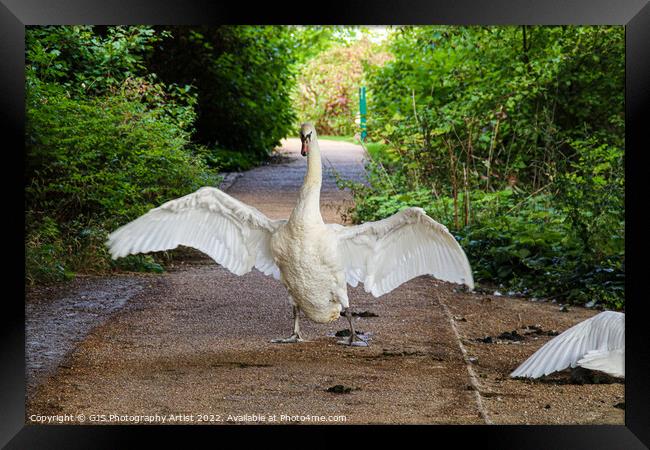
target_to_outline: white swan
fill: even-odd
[[[299,324],[299,311],[315,322],[326,323],[338,319],[343,309],[350,325],[350,338],[340,343],[363,346],[367,344],[354,333],[347,292],[347,283],[355,287],[361,281],[366,291],[377,297],[386,293],[414,277],[428,273],[439,279],[473,286],[472,274],[466,255],[446,227],[434,221],[420,208],[409,208],[383,220],[347,227],[336,224],[325,224],[320,214],[320,194],[322,179],[321,156],[316,131],[311,124],[302,124],[300,133],[302,156],[308,156],[308,167],[297,203],[288,220],[271,220],[259,211],[212,187],[204,187],[193,193],[166,203],[113,232],[107,242],[113,258],[139,253],[172,249],[182,245],[198,249],[235,274],[242,275],[255,268],[280,280],[288,291],[293,310],[294,324],[292,335],[286,339],[277,339],[272,342],[302,342]]]
[[[509,375],[513,377],[521,377],[536,378],[577,365],[587,369],[601,371],[616,377],[624,378],[625,374],[624,366],[625,352],[625,313],[605,311],[570,328],[548,342]]]

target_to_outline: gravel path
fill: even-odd
[[[86,277],[65,287],[31,291],[27,296],[29,380],[26,421],[33,415],[73,414],[75,423],[81,413],[86,423],[131,423],[151,421],[169,423],[438,423],[461,424],[506,423],[624,423],[623,411],[613,406],[623,401],[623,383],[575,385],[568,382],[568,374],[559,374],[545,382],[527,382],[507,379],[507,373],[550,338],[542,333],[525,334],[526,325],[538,325],[543,330],[563,330],[597,312],[578,307],[561,314],[557,305],[505,297],[455,292],[454,286],[422,276],[375,300],[361,288],[349,289],[350,300],[357,313],[370,313],[356,318],[356,328],[371,335],[369,348],[337,346],[334,333],[347,328],[345,319],[327,325],[301,321],[308,342],[295,345],[270,344],[270,339],[287,335],[292,325],[286,292],[279,282],[254,271],[240,278],[202,257],[180,263],[161,276]],[[276,219],[289,216],[305,171],[306,161],[298,155],[299,140],[286,140],[275,163],[246,172],[227,188],[230,194]],[[363,172],[361,147],[335,141],[320,141],[325,162],[346,178],[361,179]],[[333,178],[327,170],[322,193],[322,213],[326,222],[341,222],[341,215],[351,203],[350,195],[337,189]],[[500,332],[516,330],[525,337],[520,341],[498,340]],[[48,336],[63,336],[68,322],[72,338],[48,341]],[[87,316],[74,320],[81,312],[97,313],[93,328]],[[101,313],[87,308],[103,298]],[[476,340],[494,335],[493,344]]]

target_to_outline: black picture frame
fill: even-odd
[[[24,234],[24,43],[25,26],[53,24],[334,24],[456,24],[463,25],[536,24],[625,25],[626,29],[626,314],[626,335],[625,426],[409,426],[408,434],[435,433],[438,442],[475,443],[483,448],[570,449],[634,449],[650,447],[650,358],[648,354],[650,327],[646,324],[648,307],[643,294],[644,254],[647,246],[644,239],[643,213],[645,202],[643,153],[650,148],[649,127],[650,91],[650,6],[647,0],[560,0],[533,1],[499,0],[491,2],[427,0],[330,1],[326,3],[280,4],[276,2],[255,6],[241,2],[126,0],[0,0],[0,121],[5,129],[2,135],[4,170],[2,175],[5,238],[4,283],[12,288],[3,290],[0,365],[0,444],[9,448],[112,448],[133,445],[135,438],[187,443],[187,436],[224,440],[236,431],[242,444],[242,430],[251,438],[281,429],[313,440],[315,433],[327,433],[328,427],[268,427],[248,426],[243,428],[180,426],[91,426],[25,425],[24,243],[17,237]],[[343,431],[371,431],[375,437],[404,428],[391,426],[346,426]],[[343,440],[334,445],[346,445]]]

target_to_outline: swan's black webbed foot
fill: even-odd
[[[339,344],[360,347],[366,347],[369,345],[367,341],[356,334],[352,320],[352,316],[349,306],[344,311],[344,316],[348,319],[350,327],[350,336],[346,339],[340,340],[336,342]]]
[[[369,346],[368,342],[360,337],[355,332],[355,334],[345,339],[344,339],[337,341],[338,344],[352,346],[361,347],[365,347]]]

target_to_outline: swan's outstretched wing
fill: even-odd
[[[407,208],[386,219],[349,227],[330,225],[338,238],[338,246],[345,269],[347,282],[354,287],[361,281],[366,291],[377,297],[389,292],[408,280],[420,275],[429,274],[441,280],[465,284],[473,289],[473,279],[469,263],[464,252],[454,237],[445,227],[427,216],[422,208]]]
[[[624,362],[625,358],[625,349],[618,349],[616,350],[597,350],[587,352],[585,356],[577,362],[578,365],[586,369],[601,371],[616,377],[624,378],[625,376]]]
[[[607,352],[615,350],[624,350],[625,343],[624,338],[624,313],[605,311],[570,328],[548,342],[509,375],[513,377],[522,377],[535,378],[578,365],[580,360],[591,351]]]
[[[204,187],[191,194],[168,202],[154,209],[110,234],[107,244],[113,259],[131,254],[173,249],[180,245],[191,247],[201,251],[237,275],[242,275],[250,271],[254,267],[267,275],[272,275],[279,280],[279,270],[273,260],[270,247],[271,234],[286,221],[272,221],[259,211],[212,187]]]

